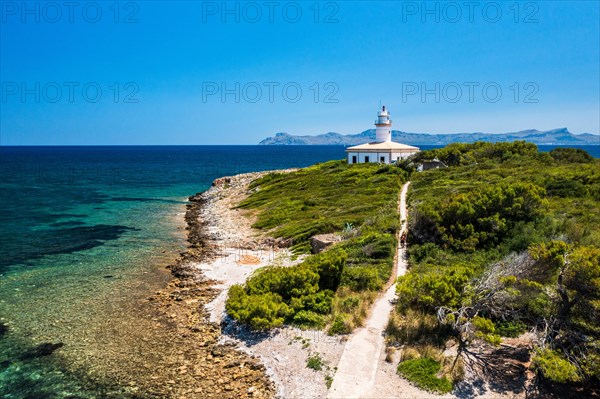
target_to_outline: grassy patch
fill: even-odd
[[[326,374],[324,378],[325,378],[325,382],[328,389],[330,388],[333,382],[333,376]]]
[[[452,382],[446,377],[439,378],[435,375],[441,370],[441,364],[432,358],[424,357],[404,361],[398,364],[398,373],[413,383],[420,388],[428,391],[442,394],[450,392],[453,388]]]
[[[332,161],[312,166],[289,174],[269,174],[253,182],[251,187],[256,191],[240,204],[239,208],[259,210],[258,219],[254,226],[259,229],[271,231],[274,236],[290,239],[294,242],[293,250],[304,254],[310,252],[309,240],[314,234],[341,232],[349,226],[359,229],[365,225],[373,226],[373,232],[393,233],[397,229],[398,219],[396,210],[398,193],[402,183],[406,178],[405,171],[396,167],[383,167],[371,164],[348,165],[343,161]],[[385,247],[380,254],[385,256]]]

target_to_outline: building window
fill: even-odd
[[[358,163],[357,162],[357,156],[352,156],[352,164]]]
[[[370,156],[365,156],[364,161],[365,163],[369,163],[370,162],[369,157]]]
[[[381,163],[385,163],[385,158],[383,155],[381,158],[380,156],[380,161]]]

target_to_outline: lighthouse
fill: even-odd
[[[377,113],[377,119],[375,120],[376,134],[375,140],[376,141],[346,148],[347,158],[348,164],[365,163],[373,163],[390,164],[398,162],[419,152],[419,148],[405,144],[397,143],[392,141],[392,121],[389,113],[384,105]]]
[[[391,142],[392,140],[391,132],[392,122],[390,118],[390,113],[386,109],[385,104],[377,114],[377,118],[375,122],[376,130],[376,142]]]

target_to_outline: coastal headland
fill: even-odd
[[[559,222],[566,216],[553,210],[572,206],[566,199],[576,197],[596,207],[597,168],[597,162],[580,150],[558,150],[543,155],[534,146],[519,142],[513,144],[476,144],[439,150],[422,155],[443,158],[449,169],[413,174],[409,165],[352,167],[336,160],[290,173],[269,173],[241,175],[217,179],[210,190],[190,200],[200,205],[192,219],[203,221],[197,233],[190,262],[184,260],[173,267],[174,276],[203,280],[211,294],[198,302],[204,304],[205,321],[219,327],[214,337],[220,345],[246,355],[262,366],[263,379],[270,382],[261,393],[283,398],[370,396],[427,397],[433,393],[449,398],[469,395],[485,398],[522,398],[538,389],[541,398],[551,390],[563,392],[570,386],[583,393],[590,385],[560,385],[548,380],[558,371],[542,362],[560,353],[536,349],[544,332],[513,320],[517,317],[539,317],[538,310],[525,306],[509,307],[511,322],[501,320],[514,281],[537,266],[547,251],[572,251],[582,271],[597,263],[596,235],[586,227],[591,221],[572,214],[569,224]],[[454,223],[455,217],[438,218],[434,212],[449,212],[469,204],[466,195],[474,195],[480,202],[493,195],[501,200],[478,204],[475,213],[492,213],[500,228],[477,238],[467,237],[462,241],[436,233],[438,223]],[[340,230],[341,241],[325,251],[311,255],[310,237]],[[498,292],[495,313],[490,313],[487,302],[475,305],[483,309],[471,315],[469,301],[486,301],[468,289],[487,291],[490,284]],[[578,191],[564,191],[562,176],[589,176]],[[517,167],[523,175],[536,175],[536,184],[522,183],[505,171]],[[538,297],[553,289],[552,280],[525,281],[526,289],[547,287]],[[411,228],[408,253],[393,237],[407,227]],[[406,257],[413,268],[397,280],[397,289],[389,289],[388,279],[406,268]],[[579,373],[564,362],[559,363],[572,382],[579,382]],[[399,191],[409,174],[414,181],[406,208],[406,189]],[[440,318],[439,308],[446,312],[464,312],[468,316]],[[589,247],[556,240],[562,236],[577,238]],[[446,191],[457,198],[449,206],[442,200]],[[537,229],[539,236],[522,236],[529,227]],[[357,219],[353,206],[360,206],[365,219]],[[443,177],[462,173],[462,180],[448,180]],[[367,204],[367,198],[383,200],[379,205]],[[452,238],[453,247],[436,244]],[[463,185],[475,176],[476,185]],[[466,194],[456,194],[454,186],[458,186]],[[358,391],[350,387],[362,379]],[[437,207],[425,208],[436,201],[442,201]],[[434,185],[436,196],[426,189]],[[380,247],[370,244],[375,237]],[[423,217],[426,211],[436,218]],[[450,325],[465,322],[467,327]]]

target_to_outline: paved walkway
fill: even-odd
[[[391,302],[395,297],[396,284],[394,283],[374,303],[371,314],[365,322],[365,326],[358,329],[351,335],[346,344],[330,389],[327,398],[335,399],[363,398],[371,392],[374,384],[380,355],[384,344],[384,338],[383,333],[393,306]],[[396,275],[403,275],[406,271],[406,263],[404,259],[404,249],[400,247],[400,242],[398,242]],[[410,181],[402,187],[400,198],[400,220],[407,220],[406,195]],[[400,236],[406,228],[406,222],[401,227]]]

